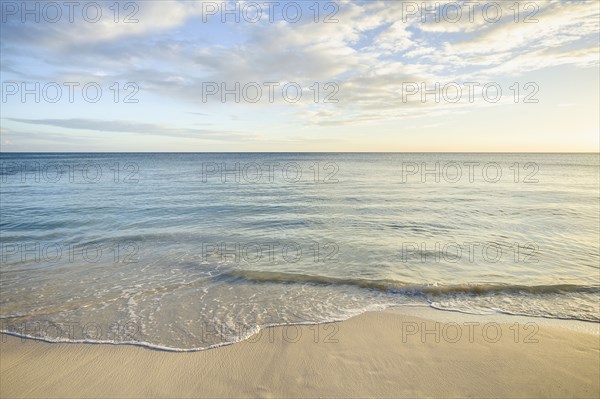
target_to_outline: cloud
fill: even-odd
[[[493,25],[479,34],[457,43],[450,43],[446,45],[446,52],[468,56],[474,54],[488,54],[494,52],[502,52],[524,48],[528,50],[561,46],[579,40],[584,36],[597,34],[599,25],[599,17],[597,3],[592,2],[572,3],[566,4],[558,2],[549,2],[547,6],[536,15],[537,22],[527,23],[521,20],[517,24],[513,21],[506,23]]]
[[[88,3],[72,3],[72,7],[62,2],[55,2],[53,7],[48,7],[40,1],[32,4],[26,9],[38,9],[36,22],[36,13],[23,14],[24,6],[18,3],[16,13],[8,12],[3,17],[3,33],[7,42],[20,45],[24,44],[61,50],[65,50],[72,46],[82,43],[86,44],[118,40],[130,36],[139,36],[152,32],[159,32],[178,27],[191,17],[200,13],[203,1],[172,1],[168,2],[156,1],[130,2],[97,1]],[[61,5],[60,11],[57,12],[55,5]],[[24,17],[26,22],[21,22]]]
[[[63,119],[37,119],[15,118],[5,118],[5,119],[16,122],[33,125],[41,125],[69,129],[102,132],[127,133],[145,135],[152,135],[168,137],[191,138],[205,140],[227,141],[236,140],[250,140],[259,138],[259,135],[241,132],[199,129],[179,128],[147,123],[132,122],[130,121],[101,120],[81,118]]]
[[[138,2],[137,24],[114,23],[109,17],[96,25],[79,21],[73,24],[21,24],[13,21],[3,25],[0,42],[3,79],[97,82],[108,88],[114,82],[135,82],[140,88],[140,95],[147,93],[173,114],[178,110],[189,118],[187,111],[202,102],[203,83],[214,82],[232,87],[235,83],[296,82],[304,87],[303,100],[296,104],[270,104],[265,94],[257,104],[221,103],[219,96],[214,96],[203,117],[214,126],[232,121],[227,115],[220,119],[215,116],[235,113],[247,131],[208,129],[195,129],[193,125],[180,128],[160,123],[160,115],[148,115],[144,121],[97,120],[77,111],[69,118],[14,118],[27,111],[6,114],[12,122],[85,132],[110,132],[219,141],[261,140],[265,137],[251,132],[271,128],[270,138],[279,133],[259,115],[268,115],[289,128],[312,126],[344,126],[418,117],[434,117],[449,112],[463,112],[476,106],[402,100],[402,84],[408,82],[425,83],[429,88],[436,82],[495,81],[559,66],[568,67],[575,73],[583,68],[598,68],[597,33],[599,29],[598,2],[594,1],[571,1],[519,2],[519,22],[514,22],[514,2],[500,2],[503,16],[497,23],[488,23],[479,6],[472,21],[464,13],[459,22],[422,22],[420,15],[406,15],[406,1],[339,1],[338,23],[314,23],[310,17],[298,23],[270,22],[264,17],[259,23],[202,23],[202,2],[178,1],[163,2],[157,1]],[[315,82],[339,84],[338,104],[313,104],[310,89]],[[524,23],[523,19],[528,13],[525,4],[538,4],[537,23]],[[411,3],[440,9],[456,1],[428,0]],[[101,3],[106,11],[114,3],[110,1]]]

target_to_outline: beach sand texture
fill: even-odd
[[[422,334],[422,330],[436,331],[435,321],[390,311],[369,312],[339,323],[292,328],[274,327],[266,329],[248,341],[200,352],[176,353],[123,345],[76,344],[47,343],[3,335],[1,344],[0,393],[2,398],[31,397],[223,397],[486,397],[599,397],[600,356],[598,335],[542,325],[533,337],[520,325],[518,339],[508,323],[491,325],[483,335],[483,326],[487,321],[482,315],[480,325],[470,325],[463,321],[450,325],[447,320],[438,324],[439,333]],[[500,324],[503,335],[498,339],[496,328]],[[536,342],[525,342],[527,336]],[[456,339],[459,329],[462,337]]]

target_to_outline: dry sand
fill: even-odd
[[[200,352],[176,353],[123,345],[53,344],[3,335],[0,347],[0,394],[2,398],[25,397],[137,397],[303,397],[579,397],[599,398],[600,358],[598,335],[538,323],[539,331],[535,332],[531,325],[527,331],[522,319],[503,319],[503,324],[489,324],[484,336],[483,325],[496,321],[483,317],[476,319],[447,315],[434,321],[435,312],[426,313],[428,319],[393,311],[366,313],[340,323],[292,328],[275,327],[263,330],[260,336],[244,342]],[[439,333],[432,333],[421,335],[423,328],[434,331],[437,325]],[[515,336],[514,321],[519,321],[519,336]],[[498,339],[496,329],[500,325],[503,334]],[[303,334],[297,342],[293,342],[298,331]]]

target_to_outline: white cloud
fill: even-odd
[[[597,2],[535,2],[542,7],[536,16],[538,23],[526,23],[513,21],[512,2],[502,2],[504,19],[496,23],[487,23],[479,10],[471,23],[464,14],[460,22],[422,23],[416,15],[403,20],[403,2],[376,1],[361,3],[342,1],[337,15],[338,23],[269,23],[264,16],[260,23],[219,25],[217,34],[201,22],[202,3],[185,1],[141,1],[137,24],[116,24],[109,19],[97,24],[79,23],[72,25],[11,25],[1,40],[3,73],[53,81],[136,81],[142,91],[159,96],[173,107],[201,102],[202,82],[226,82],[230,88],[234,82],[297,82],[306,87],[315,82],[337,82],[340,88],[338,104],[314,104],[303,102],[286,108],[294,118],[291,123],[299,126],[315,124],[324,126],[374,122],[474,109],[472,105],[459,106],[415,101],[403,102],[401,98],[402,83],[415,82],[428,84],[484,79],[493,80],[560,65],[576,68],[598,67],[598,43],[599,19]],[[251,139],[256,136],[242,132],[178,128],[154,122],[147,124],[137,122],[101,121],[77,115],[69,120],[21,118],[20,122],[65,129],[110,130],[131,133],[145,133],[177,137],[203,137],[208,140]],[[426,2],[430,5],[454,3],[446,0]]]

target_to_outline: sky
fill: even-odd
[[[120,1],[26,2],[1,0],[0,63],[1,83],[0,140],[1,152],[102,152],[106,151],[133,152],[343,151],[456,152],[599,152],[600,1],[311,1]]]

